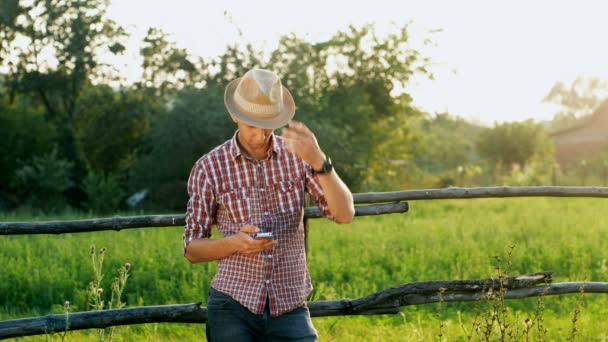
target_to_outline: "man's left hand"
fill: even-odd
[[[286,139],[286,144],[289,151],[295,154],[309,165],[315,170],[319,170],[322,168],[325,157],[324,153],[321,150],[314,134],[307,126],[302,123],[294,121],[291,121],[286,128],[283,128],[282,133],[282,137]]]

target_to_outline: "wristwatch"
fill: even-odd
[[[312,173],[313,175],[322,174],[327,174],[331,172],[333,168],[333,166],[329,157],[327,157],[324,161],[321,170],[316,170],[312,169]]]

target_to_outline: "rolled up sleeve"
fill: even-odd
[[[193,239],[207,238],[211,237],[211,232],[212,226],[215,220],[215,214],[216,210],[215,197],[212,187],[201,163],[197,162],[191,171],[188,182],[188,188],[189,200],[187,205],[186,222],[183,238],[183,250],[185,255],[187,247]]]

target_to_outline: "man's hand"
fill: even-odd
[[[326,157],[320,148],[313,132],[301,123],[293,121],[289,123],[288,127],[283,129],[282,134],[286,141],[287,149],[303,160],[314,170],[321,170]],[[348,188],[341,180],[336,172],[333,171],[318,178],[319,183],[325,194],[325,199],[335,222],[340,223],[348,223],[352,221],[355,213],[352,194]]]
[[[246,225],[240,228],[240,232],[229,237],[235,245],[237,254],[246,255],[254,255],[264,250],[270,249],[278,243],[274,240],[262,239],[254,239],[251,234],[260,232],[258,228],[252,225]]]
[[[296,155],[303,160],[315,170],[320,170],[326,157],[320,148],[313,132],[306,126],[303,123],[292,121],[282,131],[282,136],[286,141],[286,145],[288,150]]]

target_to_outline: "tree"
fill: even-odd
[[[9,59],[6,85],[11,103],[20,96],[33,99],[37,102],[32,106],[43,108],[45,121],[56,131],[57,158],[69,160],[73,165],[70,169],[70,183],[74,188],[68,193],[73,197],[74,201],[78,200],[78,184],[86,173],[85,163],[76,143],[74,124],[82,109],[79,102],[83,90],[95,78],[107,80],[106,76],[99,75],[103,66],[99,63],[99,55],[103,53],[120,53],[125,49],[121,42],[126,35],[123,29],[105,16],[109,0],[37,0],[17,2],[11,0],[3,3],[3,9],[9,9],[8,14],[2,16],[0,31],[1,44],[0,53],[3,62]]]
[[[16,90],[14,73],[15,71],[15,64],[9,60],[11,56],[12,48],[11,44],[15,39],[17,31],[17,18],[22,14],[23,9],[19,4],[19,0],[6,0],[1,2],[0,3],[0,67],[5,65],[9,70],[10,74],[2,79],[0,83],[0,98],[4,97],[4,92],[8,92],[9,103],[12,104],[15,99],[15,92]]]
[[[20,4],[19,24],[15,25],[16,33],[12,38],[21,37],[28,44],[16,44],[13,40],[8,43],[17,62],[12,74],[17,80],[17,92],[34,95],[45,108],[45,116],[50,123],[62,128],[60,146],[67,157],[75,157],[72,124],[78,112],[78,100],[84,86],[88,84],[99,66],[98,55],[103,52],[120,53],[125,47],[119,42],[125,35],[124,30],[104,16],[108,4],[107,0],[68,1],[56,0],[36,0],[27,5]]]
[[[345,32],[339,32],[326,42],[310,43],[291,35],[282,37],[278,48],[271,55],[269,65],[280,74],[285,85],[290,89],[298,107],[297,118],[306,123],[314,130],[327,153],[334,159],[346,182],[353,190],[360,190],[369,168],[382,157],[376,146],[386,143],[385,139],[400,137],[375,134],[386,129],[386,120],[392,117],[415,115],[416,111],[411,105],[411,97],[404,92],[413,74],[418,73],[430,76],[427,68],[430,61],[410,46],[407,24],[396,33],[381,37],[377,37],[373,24],[358,29],[352,26]],[[402,150],[399,159],[407,159],[406,151]],[[407,120],[398,119],[399,124],[407,124]],[[410,137],[404,133],[401,137]]]
[[[552,127],[555,130],[568,127],[574,124],[579,120],[593,113],[608,96],[608,80],[598,78],[579,76],[570,86],[566,86],[562,81],[557,81],[548,94],[545,96],[544,101],[556,104],[560,106],[561,110],[553,116]]]
[[[33,106],[30,99],[23,97],[11,104],[6,100],[0,99],[0,152],[0,197],[0,210],[4,208],[13,207],[19,202],[20,198],[15,190],[19,187],[15,175],[15,170],[26,164],[30,164],[33,157],[39,157],[51,153],[56,133],[54,129],[45,122],[42,111]]]
[[[521,122],[507,122],[500,124],[496,124],[491,128],[485,128],[480,131],[476,143],[477,153],[488,162],[491,168],[502,174],[511,170],[513,166],[518,166],[522,169],[526,168],[528,162],[535,156],[539,158],[552,154],[553,150],[551,140],[548,136],[548,132],[540,125],[531,119]]]
[[[433,174],[437,174],[451,170],[455,170],[459,167],[476,162],[479,157],[476,152],[475,147],[475,140],[482,127],[469,122],[462,118],[457,116],[453,116],[447,113],[438,113],[433,116],[426,117],[420,124],[418,128],[421,133],[420,141],[416,144],[415,155],[416,164],[424,170]]]
[[[116,91],[106,85],[85,87],[80,101],[82,108],[80,114],[75,121],[75,127],[77,143],[89,170],[113,174],[126,174],[135,166],[140,148],[150,129],[151,121],[161,109],[153,97],[147,97],[139,92],[126,90]]]
[[[142,158],[135,172],[134,190],[145,188],[149,190],[152,206],[182,210],[187,200],[186,185],[190,171],[196,160],[216,146],[230,138],[236,128],[227,113],[223,103],[223,88],[207,86],[204,90],[187,88],[178,92],[174,100],[172,108],[158,117],[153,125],[152,131],[146,143],[147,154]]]
[[[17,45],[11,42],[14,53],[18,57],[17,72],[20,79],[20,91],[29,92],[38,96],[45,107],[50,121],[70,121],[77,113],[77,101],[81,93],[81,89],[89,82],[99,66],[98,58],[100,53],[121,53],[125,48],[120,42],[126,35],[123,29],[114,22],[106,18],[105,14],[109,0],[35,0],[29,5],[22,5],[19,23],[16,27],[18,35],[29,43]],[[52,58],[46,57],[51,52]]]
[[[157,28],[150,28],[144,40],[140,53],[143,58],[142,69],[142,79],[137,85],[138,87],[155,89],[161,96],[165,95],[170,91],[178,90],[186,86],[196,86],[203,87],[205,78],[207,66],[202,58],[196,60],[184,49],[178,48],[175,43],[169,40],[169,35]]]
[[[25,204],[29,206],[33,209],[41,209],[48,212],[57,211],[63,209],[66,205],[64,194],[72,185],[70,178],[70,170],[73,164],[69,161],[59,157],[55,149],[51,153],[40,156],[34,156],[29,163],[22,163],[21,167],[15,170],[16,185],[17,191]]]

